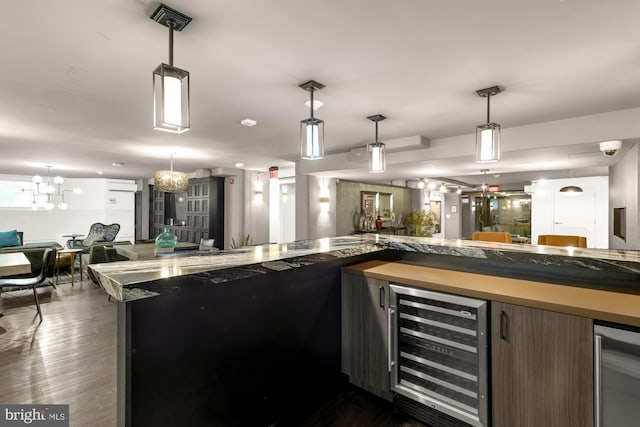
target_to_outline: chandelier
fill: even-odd
[[[173,155],[171,155],[171,163],[170,170],[162,170],[154,172],[154,190],[172,193],[187,191],[189,178],[188,174],[183,172],[178,172],[173,170]]]
[[[32,209],[36,210],[42,207],[47,210],[52,210],[56,205],[54,198],[59,198],[57,205],[59,209],[64,210],[68,209],[68,204],[65,200],[65,193],[70,192],[78,194],[82,192],[81,188],[67,189],[63,189],[64,178],[60,176],[55,176],[52,180],[50,176],[50,171],[53,166],[47,165],[47,174],[46,179],[39,175],[32,176],[32,184],[31,188],[18,187],[18,191],[27,192],[32,193]]]

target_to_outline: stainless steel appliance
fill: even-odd
[[[391,374],[391,388],[394,393],[394,402],[399,409],[431,425],[446,426],[463,425],[488,426],[488,375],[487,302],[480,300],[392,284],[390,288],[389,325],[390,344],[389,367]]]
[[[616,427],[639,426],[640,420],[640,330],[629,330],[596,324],[594,328],[594,334],[595,394],[595,427]]]

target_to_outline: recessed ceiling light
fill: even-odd
[[[242,120],[240,123],[245,126],[250,127],[257,125],[257,121],[250,119],[247,118],[247,119]]]
[[[124,165],[124,163],[118,162],[114,162],[113,161],[112,166],[116,167],[120,167]]]
[[[245,165],[245,163],[241,162],[237,162],[233,165],[237,168],[243,168]]]
[[[314,105],[313,110],[317,110],[321,108],[325,104],[321,101],[319,100],[315,100],[313,101]],[[309,99],[305,101],[305,105],[308,109],[309,108],[311,104]]]
[[[97,171],[97,174],[101,175],[104,173],[101,171]]]

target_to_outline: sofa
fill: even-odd
[[[15,230],[5,232],[0,232],[0,253],[10,253],[23,252],[31,264],[31,273],[15,276],[10,276],[16,278],[37,276],[41,270],[44,249],[49,248],[53,248],[53,253],[46,271],[47,277],[53,277],[56,260],[58,259],[57,252],[64,248],[58,242],[38,242],[23,244],[23,232]],[[68,256],[59,258],[61,268],[67,267],[71,264]]]

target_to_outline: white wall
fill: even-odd
[[[572,234],[587,235],[587,246],[591,248],[609,248],[609,181],[607,176],[592,177],[551,180],[532,184],[531,242],[537,244],[538,234]],[[584,194],[572,196],[559,192],[560,188],[570,185],[579,186],[584,190]],[[580,223],[585,216],[585,211],[593,220],[593,224],[583,225],[589,229],[584,233],[577,231],[584,226]],[[559,232],[559,230],[569,230],[569,232]],[[566,219],[560,219],[561,213]],[[574,228],[577,232],[570,232]],[[566,208],[567,205],[572,207]]]
[[[50,211],[41,209],[36,211],[29,208],[0,208],[0,230],[16,229],[23,232],[25,243],[49,241],[55,241],[64,245],[68,238],[62,236],[73,233],[87,235],[91,224],[98,222],[109,224],[115,222],[120,223],[121,229],[116,239],[133,241],[135,236],[134,195],[137,188],[134,181],[128,180],[86,179],[70,179],[65,179],[64,188],[80,187],[83,194],[65,193],[65,200],[69,206],[67,210],[61,210],[56,207]],[[12,180],[31,181],[31,176],[16,176],[0,175],[0,180]]]

